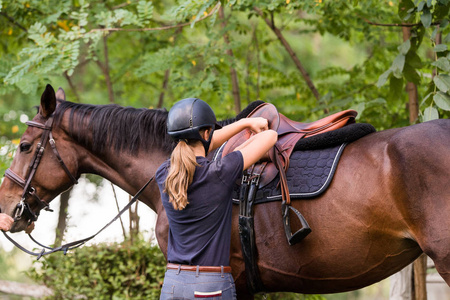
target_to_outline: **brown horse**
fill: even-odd
[[[255,230],[259,271],[267,292],[286,291],[305,293],[334,293],[358,289],[375,283],[400,270],[424,252],[433,259],[437,269],[446,282],[450,285],[450,192],[447,188],[450,184],[450,120],[438,120],[417,125],[373,133],[347,146],[343,153],[333,181],[325,193],[313,199],[293,202],[293,206],[302,212],[314,232],[297,245],[289,246],[285,237],[279,201],[255,205]],[[23,135],[10,169],[20,180],[5,178],[0,188],[0,210],[14,217],[24,189],[19,180],[25,181],[29,175],[29,165],[44,131],[51,131],[57,151],[48,142],[30,184],[33,188],[31,192],[47,203],[74,184],[70,174],[77,178],[83,173],[98,174],[133,195],[155,172],[158,167],[169,155],[173,145],[165,132],[166,111],[128,108],[117,106],[100,106],[76,104],[67,101],[61,88],[56,94],[48,85],[42,96],[39,112]],[[239,297],[243,299],[252,298],[248,293],[238,231],[238,208],[234,206],[231,251],[231,263]],[[168,223],[156,184],[152,182],[139,199],[157,213],[156,236],[163,253],[167,250]],[[34,213],[45,206],[27,192],[24,197]],[[29,218],[23,217],[13,225],[12,232],[22,231],[26,226]],[[52,117],[54,121],[51,129],[42,126]],[[57,161],[59,155],[68,171]]]

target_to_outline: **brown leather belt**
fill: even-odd
[[[206,266],[186,265],[176,264],[172,263],[168,263],[167,265],[167,269],[173,269],[177,270],[179,269],[183,271],[189,271],[196,272],[197,270],[200,272],[212,272],[221,273],[223,267],[223,272],[226,273],[231,273],[231,267],[229,266]]]

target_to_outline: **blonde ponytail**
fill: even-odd
[[[175,210],[183,210],[189,202],[188,203],[187,192],[188,186],[192,183],[195,169],[198,165],[196,161],[196,156],[192,148],[183,140],[181,140],[174,149],[171,156],[170,165],[167,178],[166,179],[164,192],[168,194],[169,200],[172,204]]]

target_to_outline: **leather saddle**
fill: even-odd
[[[310,123],[303,123],[291,120],[279,112],[273,104],[267,103],[263,103],[254,109],[247,117],[262,117],[267,119],[269,124],[269,128],[278,132],[278,140],[275,146],[269,151],[268,156],[262,159],[260,163],[267,162],[261,175],[258,187],[261,188],[265,186],[273,180],[281,169],[285,171],[289,168],[289,159],[294,149],[295,144],[301,139],[310,137],[319,134],[341,128],[346,125],[354,123],[358,112],[351,110],[347,110],[339,112]],[[253,134],[247,129],[242,131],[230,139],[226,144],[223,151],[222,156],[226,155],[250,138]]]
[[[263,103],[255,108],[247,117],[262,117],[267,119],[269,124],[269,128],[278,132],[278,140],[274,147],[269,151],[267,156],[251,167],[243,177],[258,188],[262,188],[271,182],[279,174],[280,181],[277,186],[281,188],[282,202],[282,210],[283,220],[288,241],[292,245],[298,242],[312,231],[301,213],[290,205],[291,203],[286,177],[286,172],[289,167],[289,159],[297,142],[301,139],[337,129],[349,124],[355,123],[357,112],[353,110],[347,110],[339,112],[310,123],[303,123],[294,121],[279,113],[275,106],[269,103]],[[224,156],[232,151],[251,137],[252,132],[247,129],[242,131],[230,139],[224,147],[222,156]],[[302,225],[302,228],[293,234],[290,226],[289,209],[293,211],[299,218]],[[244,208],[240,213],[249,214],[252,210]],[[251,201],[246,205],[251,207]]]

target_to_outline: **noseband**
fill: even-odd
[[[37,145],[36,150],[28,168],[26,179],[24,179],[9,168],[5,171],[5,176],[23,188],[23,191],[20,202],[16,205],[14,221],[20,220],[24,216],[28,217],[28,222],[30,223],[37,220],[40,210],[44,209],[48,211],[53,211],[49,208],[49,204],[40,198],[36,193],[36,189],[31,184],[44,152],[47,142],[49,143],[58,161],[74,185],[78,183],[77,179],[71,174],[56,148],[56,144],[51,132],[53,123],[53,116],[52,114],[44,124],[33,121],[28,121],[25,123],[29,126],[35,127],[43,130],[43,131],[40,141]],[[30,203],[26,201],[27,197],[28,196],[34,197],[39,206],[36,213],[30,208]]]

